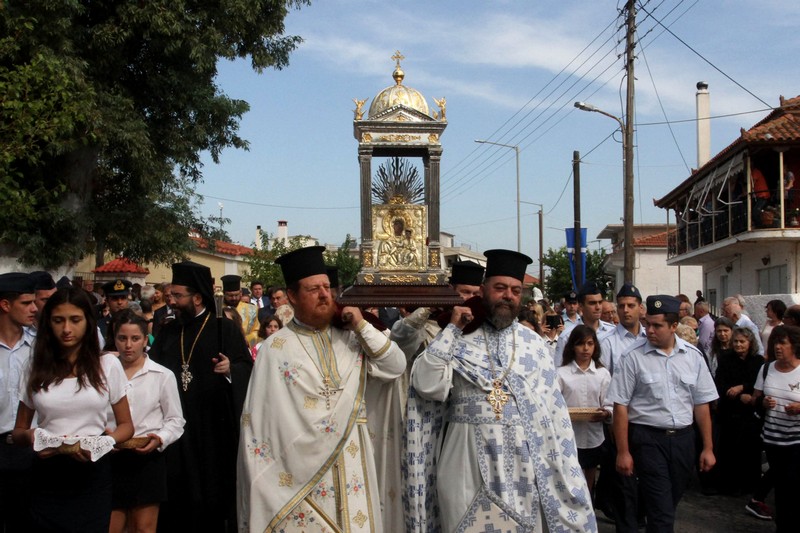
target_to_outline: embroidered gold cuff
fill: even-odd
[[[362,317],[362,319],[354,329],[355,333],[360,333],[369,323],[364,319]]]

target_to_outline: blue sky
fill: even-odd
[[[584,100],[618,116],[623,113],[624,93],[624,37],[617,14],[623,0],[427,1],[319,0],[308,7],[290,12],[285,31],[305,39],[284,71],[252,72],[247,61],[220,63],[218,83],[229,96],[249,101],[251,109],[241,122],[241,135],[250,141],[250,151],[227,150],[218,165],[205,158],[202,214],[218,214],[221,201],[232,240],[251,246],[257,225],[273,233],[279,220],[287,220],[290,234],[310,234],[324,243],[341,243],[348,233],[358,238],[359,224],[357,143],[353,136],[353,98],[372,98],[390,84],[395,49],[404,55],[405,84],[423,93],[433,111],[433,98],[446,97],[448,125],[443,135],[441,228],[479,252],[491,248],[516,248],[516,197],[514,150],[473,143],[478,138],[521,147],[521,200],[545,205],[545,248],[564,244],[564,228],[573,224],[571,164],[573,150],[582,152],[582,220],[591,242],[607,224],[619,224],[622,213],[622,151],[616,123],[609,118],[573,109],[573,101]],[[712,116],[739,114],[711,121],[712,156],[768,113],[763,102],[777,107],[779,94],[790,98],[800,94],[800,70],[795,62],[800,48],[800,3],[774,0],[643,0],[639,20],[636,72],[635,222],[664,223],[667,213],[653,207],[653,198],[660,198],[689,176],[688,167],[696,167],[695,125],[692,121],[664,124],[694,118],[696,83],[702,79],[710,84]],[[522,203],[522,249],[535,259],[530,272],[538,272],[538,207]],[[663,29],[656,19],[754,96],[735,84]]]

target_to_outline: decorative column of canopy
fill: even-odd
[[[412,304],[443,305],[452,304],[454,292],[447,286],[446,273],[441,265],[440,226],[440,164],[442,153],[440,138],[447,125],[445,97],[435,101],[439,109],[431,112],[425,99],[419,92],[402,84],[405,74],[400,64],[403,56],[398,51],[391,58],[397,63],[392,74],[395,84],[383,90],[374,97],[365,118],[363,107],[367,100],[354,99],[354,135],[358,143],[361,214],[361,255],[362,269],[357,278],[355,290],[345,291],[339,300],[355,304],[366,303],[392,305]],[[374,157],[387,158],[411,158],[421,160],[424,171],[424,201],[419,203],[404,200],[400,196],[386,199],[385,204],[373,204],[373,161]]]

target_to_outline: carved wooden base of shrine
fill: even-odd
[[[460,304],[464,301],[455,290],[447,284],[431,285],[410,284],[394,285],[371,284],[367,285],[357,283],[342,292],[337,300],[340,304],[362,307],[409,307],[413,306],[436,307],[449,307]]]

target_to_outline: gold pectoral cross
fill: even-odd
[[[495,414],[498,421],[502,416],[503,409],[506,403],[508,403],[509,399],[508,395],[502,390],[502,380],[496,379],[492,383],[493,390],[485,397],[492,407],[492,409]]]
[[[189,370],[189,364],[185,362],[182,366],[181,379],[182,387],[184,392],[188,391],[188,386],[191,381],[193,376]]]
[[[342,389],[337,389],[331,388],[331,382],[329,377],[324,377],[323,382],[324,388],[320,390],[320,395],[324,397],[326,401],[326,407],[329,411],[331,409],[330,402],[332,396],[338,393]]]

